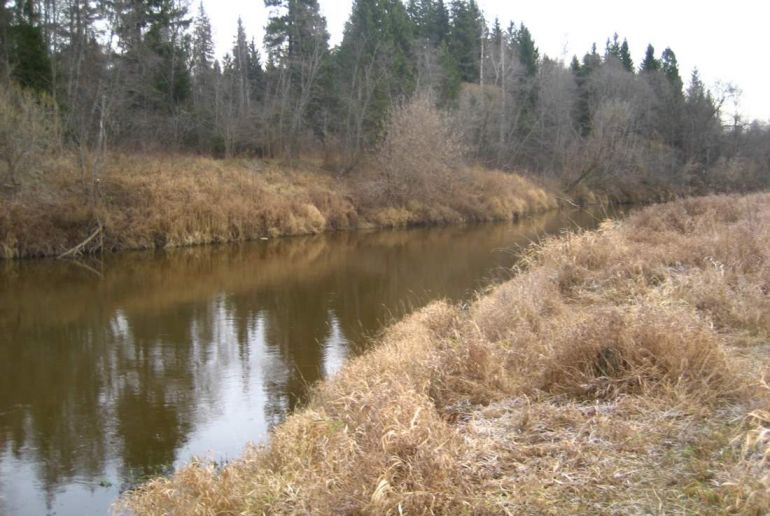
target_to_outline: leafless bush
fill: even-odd
[[[463,160],[463,148],[457,135],[451,130],[448,120],[433,104],[430,98],[424,96],[416,98],[394,109],[386,131],[386,135],[374,158],[371,169],[365,173],[365,189],[369,197],[378,198],[390,205],[402,205],[414,200],[425,202],[452,195],[465,179]]]
[[[49,98],[26,91],[15,85],[9,84],[0,89],[0,159],[4,165],[5,173],[10,184],[15,187],[19,185],[20,180],[32,176],[38,171],[41,159],[46,153],[57,147],[60,141],[60,134],[55,106]]]

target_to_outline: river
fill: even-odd
[[[35,260],[0,263],[0,515],[63,515],[106,514],[120,492],[151,476],[169,473],[195,456],[221,461],[239,456],[247,442],[264,442],[270,429],[305,399],[310,385],[335,372],[348,357],[362,353],[383,326],[434,299],[468,300],[477,289],[509,276],[523,248],[542,237],[570,229],[595,227],[605,211],[559,211],[517,223],[333,234],[158,252],[136,252],[77,261]]]

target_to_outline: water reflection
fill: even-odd
[[[247,441],[258,441],[306,397],[308,386],[337,370],[348,356],[364,351],[370,336],[390,320],[437,297],[462,299],[514,263],[516,248],[568,226],[595,226],[595,215],[582,213],[552,214],[517,225],[510,224],[357,234],[342,234],[214,248],[199,248],[156,254],[132,253],[82,265],[50,261],[4,263],[0,272],[0,514],[103,514],[120,490],[148,476],[165,472],[196,454],[222,458],[238,456]]]

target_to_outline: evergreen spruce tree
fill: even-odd
[[[629,46],[627,40],[624,38],[620,48],[620,60],[623,67],[627,72],[634,73],[634,64],[630,54]]]
[[[190,68],[192,88],[192,104],[195,127],[190,130],[190,140],[194,141],[197,146],[215,151],[216,139],[214,132],[217,94],[216,90],[217,78],[214,68],[214,48],[211,24],[201,0],[198,11],[193,23],[190,62]]]
[[[721,125],[719,108],[701,80],[698,70],[694,69],[685,95],[683,149],[688,159],[697,161],[707,166],[717,158],[717,146],[721,130]]]
[[[461,79],[465,82],[479,82],[480,76],[480,69],[481,39],[485,31],[485,26],[483,18],[475,0],[453,0],[451,9],[450,50],[458,67]]]
[[[443,72],[442,80],[439,86],[438,96],[439,103],[444,104],[454,101],[459,93],[461,81],[459,69],[456,61],[450,50],[449,41],[451,30],[449,10],[443,0],[435,0],[433,4],[433,26],[432,41],[437,50],[439,63]]]
[[[438,50],[439,63],[444,74],[438,90],[438,103],[443,106],[453,103],[457,98],[459,94],[462,82],[458,65],[449,49],[448,42],[444,41],[441,45]]]
[[[667,144],[679,148],[683,145],[683,129],[684,104],[683,83],[679,71],[678,63],[675,54],[670,48],[666,48],[661,55],[661,72],[663,77],[660,79],[663,83],[659,89],[658,98],[660,109],[658,124]]]
[[[192,58],[191,71],[195,77],[203,77],[210,73],[212,69],[214,58],[214,48],[211,24],[209,18],[204,9],[202,0],[199,5],[198,15],[196,16],[193,27],[192,46]]]
[[[437,103],[445,105],[455,99],[459,88],[457,65],[448,50],[448,43],[450,31],[449,13],[443,0],[410,0],[407,5],[407,13],[412,26],[413,41],[411,45],[413,54],[416,59],[415,67],[417,75],[425,79],[421,86],[431,88],[437,95]]]
[[[581,64],[576,55],[573,55],[573,57],[570,63],[569,67],[572,73],[577,76],[580,72],[581,68]]]
[[[307,66],[309,61],[315,61],[318,55],[324,55],[328,49],[328,43],[329,35],[327,30],[325,18],[321,15],[318,0],[265,0],[265,6],[272,10],[265,32],[265,45],[274,63],[278,66],[290,69],[292,75],[301,74],[303,66]]]
[[[514,55],[518,58],[523,73],[518,76],[512,92],[515,104],[518,110],[518,115],[514,117],[516,121],[514,128],[520,141],[525,141],[530,133],[535,123],[538,100],[538,90],[539,86],[538,73],[540,66],[540,59],[539,52],[528,28],[522,23],[518,28],[511,31],[512,38],[508,45]]]
[[[590,86],[590,77],[601,65],[601,59],[597,51],[596,44],[592,44],[591,52],[585,54],[580,64],[575,56],[571,64],[571,68],[577,87],[577,96],[572,111],[573,122],[580,135],[587,136],[591,131],[591,110],[592,92]]]
[[[581,72],[584,76],[588,76],[596,70],[601,66],[601,59],[597,51],[597,47],[595,43],[592,46],[592,47],[590,52],[585,54],[582,61]]]
[[[612,41],[608,38],[605,47],[605,61],[609,61],[610,59],[614,59],[620,62],[621,60],[621,45],[619,41],[619,36],[616,32],[613,36]]]
[[[689,85],[686,94],[687,104],[694,105],[708,102],[708,93],[700,78],[699,70],[697,68],[692,71]]]
[[[272,94],[274,98],[273,109],[277,118],[278,128],[285,152],[294,158],[298,155],[303,131],[309,120],[318,118],[309,111],[319,108],[318,98],[321,94],[318,80],[328,55],[328,44],[329,34],[317,0],[265,0],[265,4],[271,11],[265,34],[265,45],[271,62],[274,66]]]
[[[232,50],[232,59],[229,68],[233,77],[236,89],[236,95],[239,114],[244,115],[250,110],[252,99],[249,83],[250,55],[246,32],[241,18],[239,16],[237,23],[236,34]]]
[[[404,5],[398,0],[354,0],[351,17],[346,24],[342,42],[335,58],[340,84],[339,106],[343,113],[338,118],[344,124],[341,128],[348,152],[355,156],[365,146],[375,142],[379,137],[384,119],[392,106],[412,93],[415,82],[415,62],[412,47],[414,40],[414,26]]]
[[[252,97],[259,103],[264,97],[265,83],[264,71],[261,61],[261,56],[255,41],[252,37],[248,47],[248,54],[247,77]]]
[[[51,64],[46,45],[33,0],[17,0],[14,19],[8,30],[7,51],[7,57],[13,78],[22,86],[45,92],[51,92],[52,84]]]
[[[173,0],[146,0],[141,2],[125,0],[117,0],[106,4],[105,8],[110,10],[106,17],[114,21],[114,30],[118,38],[117,72],[122,78],[118,94],[124,97],[126,112],[122,114],[126,119],[125,127],[131,127],[133,119],[142,125],[148,122],[145,115],[149,112],[178,114],[191,95],[192,87],[190,68],[191,41],[187,31],[192,22],[184,5]],[[151,128],[137,126],[135,131],[146,131]],[[158,125],[153,124],[152,130]]]
[[[436,48],[446,41],[450,29],[449,22],[449,14],[443,0],[410,0],[407,5],[407,13],[414,26],[414,34],[415,38],[429,41],[432,46]]]
[[[515,46],[517,50],[520,62],[523,66],[528,77],[536,77],[539,65],[539,51],[528,28],[522,23],[515,34]]]
[[[432,13],[433,19],[432,25],[433,31],[431,36],[435,45],[445,44],[450,34],[450,19],[449,12],[443,0],[435,0],[433,4],[433,9]]]
[[[661,69],[675,93],[682,96],[683,82],[680,75],[677,58],[674,52],[670,48],[666,48],[661,55]]]
[[[431,34],[430,20],[431,0],[409,0],[406,8],[408,15],[414,26],[414,35],[416,38],[429,39]]]
[[[159,0],[153,12],[145,40],[149,50],[154,54],[150,59],[156,63],[153,70],[153,80],[158,97],[157,104],[159,108],[173,111],[188,99],[192,89],[189,65],[190,41],[186,30],[191,24],[186,7],[171,0]]]
[[[629,47],[627,40],[624,38],[621,44],[619,36],[616,32],[613,36],[612,40],[607,40],[605,51],[605,61],[612,61],[620,64],[624,70],[633,73],[634,69]]]
[[[650,43],[646,50],[645,56],[640,68],[640,72],[654,72],[659,70],[661,66],[659,61],[655,58],[655,53],[654,48]]]
[[[492,27],[489,31],[489,39],[490,51],[499,50],[503,41],[504,36],[499,19],[496,17],[493,22]]]

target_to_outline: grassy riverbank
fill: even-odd
[[[73,158],[61,157],[46,166],[45,181],[31,181],[18,191],[0,195],[0,256],[15,257],[57,255],[77,245],[101,227],[103,231],[83,248],[86,253],[104,247],[107,251],[191,245],[249,240],[269,236],[309,234],[332,230],[480,221],[506,220],[556,207],[558,203],[553,193],[530,180],[513,174],[470,168],[458,169],[450,181],[439,181],[429,191],[415,187],[412,194],[390,199],[379,178],[364,175],[355,179],[335,177],[309,162],[292,167],[255,160],[220,160],[191,156],[114,155],[108,159],[94,192],[82,178]]]
[[[390,328],[373,351],[350,362],[331,380],[319,385],[307,407],[276,428],[268,447],[247,449],[242,458],[223,467],[193,463],[172,477],[155,480],[124,496],[120,505],[141,514],[342,513],[580,513],[721,512],[764,513],[770,508],[770,470],[766,461],[770,453],[770,392],[763,379],[770,368],[770,194],[692,199],[644,209],[621,223],[607,223],[598,231],[549,240],[531,252],[523,271],[511,280],[482,294],[468,307],[436,302]]]

